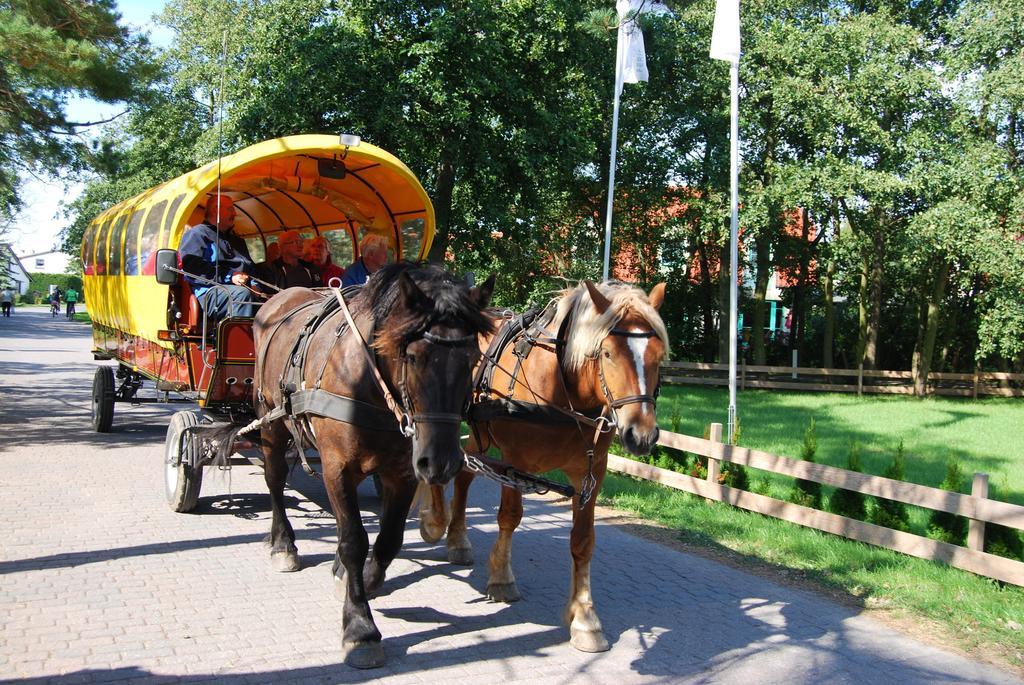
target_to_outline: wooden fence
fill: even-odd
[[[903,371],[748,365],[742,362],[738,367],[737,385],[739,389],[754,388],[885,394],[914,394],[911,371]],[[993,372],[977,372],[972,374],[936,372],[929,374],[927,387],[930,394],[968,397],[989,396],[1024,397],[1024,374]],[[728,385],[728,364],[689,362],[664,362],[662,366],[662,381],[671,384],[692,384],[722,386]]]
[[[708,458],[707,479],[702,479],[609,454],[609,469],[748,510],[924,559],[937,561],[984,576],[1024,587],[1024,563],[984,552],[985,523],[994,523],[1024,531],[1024,506],[988,499],[988,483],[986,474],[975,474],[971,496],[795,459],[760,451],[722,444],[722,424],[712,424],[711,441],[663,431],[658,444]],[[766,496],[722,485],[718,481],[722,461],[820,483],[912,505],[963,516],[969,519],[968,547],[950,544],[787,502]]]

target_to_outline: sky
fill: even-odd
[[[22,195],[24,206],[22,213],[4,240],[12,243],[16,254],[21,256],[50,251],[60,246],[59,234],[67,222],[62,216],[64,206],[78,197],[83,188],[81,184],[54,177],[23,175]],[[158,46],[166,46],[172,38],[171,30],[154,25],[151,17],[162,10],[166,0],[118,0],[117,4],[122,17],[121,23],[148,34],[152,43]],[[123,110],[123,106],[105,104],[88,99],[77,98],[69,101],[67,109],[71,121],[94,121],[110,117]]]

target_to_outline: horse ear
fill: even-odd
[[[585,280],[584,282],[589,292],[591,298],[599,315],[604,313],[611,304],[610,300],[602,294],[595,284],[589,280]]]
[[[495,283],[496,275],[492,272],[486,281],[482,285],[472,288],[470,294],[472,300],[481,308],[485,308],[488,304],[493,293]]]
[[[424,311],[432,311],[434,307],[434,301],[426,295],[406,272],[402,272],[398,280],[400,291],[406,306],[410,309]]]
[[[663,303],[665,298],[666,283],[662,282],[653,287],[648,296],[649,302],[655,310],[659,310]]]

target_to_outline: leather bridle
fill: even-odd
[[[612,417],[616,425],[619,425],[614,410],[630,404],[639,403],[651,403],[652,410],[656,408],[657,399],[660,392],[660,378],[653,394],[632,395],[617,399],[613,395],[607,383],[603,368],[602,356],[599,349],[597,354],[598,372],[602,392],[612,412]],[[642,338],[647,339],[658,336],[654,331],[629,331],[617,328],[611,328],[609,335],[628,338]]]
[[[400,429],[406,437],[412,437],[417,423],[434,423],[461,424],[472,399],[472,392],[468,390],[466,400],[460,413],[442,412],[431,412],[415,413],[415,407],[407,389],[408,345],[421,339],[430,344],[442,347],[455,348],[478,347],[476,334],[449,338],[434,334],[425,329],[422,333],[406,340],[400,356],[401,362],[397,382],[401,397],[399,421]]]

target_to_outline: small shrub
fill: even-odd
[[[985,530],[985,536],[984,551],[995,555],[1024,561],[1024,541],[1020,531],[997,524],[987,523]]]
[[[821,487],[820,483],[797,478],[789,494],[789,501],[802,506],[818,509],[822,507]],[[812,417],[805,433],[803,445],[801,450],[800,459],[814,464],[817,449],[816,428]]]
[[[653,465],[678,472],[685,473],[687,469],[687,465],[689,461],[689,455],[685,452],[671,448],[658,445],[652,451],[652,455],[656,455]],[[679,434],[682,421],[681,412],[678,405],[673,404],[670,419],[671,432]]]
[[[987,523],[985,527],[985,536],[984,551],[996,555],[1024,561],[1024,532],[997,524]],[[989,492],[989,499],[998,499],[995,486]],[[1009,489],[1009,484],[1005,480],[1002,488]]]
[[[905,532],[910,531],[908,511],[904,503],[877,497],[872,497],[874,504],[868,517],[869,523]],[[893,480],[904,480],[905,470],[905,453],[903,441],[900,440],[892,463],[883,471],[882,476]]]
[[[966,539],[968,523],[966,518],[948,512],[934,511],[930,518],[927,531],[928,537],[955,545],[963,545]],[[946,475],[939,488],[953,492],[961,492],[963,485],[964,478],[962,469],[958,462],[951,458],[947,463]]]
[[[750,490],[749,477],[746,468],[742,465],[723,461],[719,479],[720,483],[729,487],[744,490]],[[740,419],[737,415],[735,422],[733,441],[733,445],[739,445],[741,436],[741,424]]]
[[[750,490],[749,477],[746,470],[742,465],[725,462],[722,466],[719,479],[722,484],[737,489],[746,490]]]
[[[866,498],[861,492],[838,488],[830,499],[829,503],[831,512],[839,515],[858,520],[866,520]],[[856,472],[861,472],[860,457],[860,444],[855,442],[851,444],[847,462],[847,469]]]

